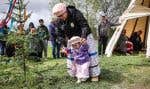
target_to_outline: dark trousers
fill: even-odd
[[[1,41],[0,39],[0,55],[4,55],[5,53],[6,46],[6,42],[5,41]]]
[[[99,55],[101,55],[105,53],[105,50],[107,45],[108,37],[100,37],[99,41],[98,42],[98,49]]]
[[[52,42],[52,52],[53,58],[59,58],[60,56],[60,52],[61,44],[56,42]]]
[[[9,57],[11,57],[15,55],[15,48],[14,44],[7,44],[6,49],[6,55]]]

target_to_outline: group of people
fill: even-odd
[[[115,46],[115,51],[116,51],[121,54],[125,55],[129,55],[133,53],[139,53],[139,50],[140,52],[143,46],[143,44],[141,38],[142,31],[140,30],[132,33],[131,36],[132,37],[128,37],[126,34],[126,29],[124,29],[121,34],[117,43],[116,48]],[[101,15],[101,21],[99,25],[98,26],[98,47],[99,55],[101,55],[105,54],[105,50],[108,42],[111,37],[112,37],[113,31],[112,27],[115,26],[120,25],[119,23],[115,24],[117,23],[111,23],[107,18],[106,14],[103,12],[99,15]]]
[[[81,12],[73,6],[67,6],[63,3],[59,3],[54,6],[52,12],[57,18],[51,22],[50,29],[51,38],[53,47],[53,56],[54,58],[58,58],[59,56],[59,52],[55,52],[55,50],[59,51],[60,50],[60,46],[62,43],[67,52],[67,67],[69,75],[73,77],[77,77],[77,83],[80,83],[85,81],[90,77],[91,77],[91,81],[99,81],[100,69],[98,61],[98,54],[96,46],[96,41],[95,41],[91,32],[91,30],[87,21]]]
[[[29,42],[29,47],[28,47],[30,51],[29,52],[29,57],[36,57],[32,59],[36,59],[34,60],[39,61],[41,57],[42,59],[42,55],[44,52],[44,58],[47,58],[47,50],[48,42],[50,35],[48,29],[44,24],[44,20],[42,19],[39,20],[39,25],[36,29],[33,23],[31,21],[27,30],[24,30],[24,24],[20,23],[17,25],[16,32],[13,32],[17,35],[15,36],[24,35],[26,37]],[[16,44],[8,43],[6,39],[7,39],[7,37],[9,29],[6,24],[6,26],[1,27],[0,32],[0,55],[4,55],[10,57],[14,56],[15,54]],[[10,34],[12,33],[10,32],[9,32]]]
[[[129,55],[135,53],[139,53],[139,51],[141,51],[143,47],[143,43],[141,39],[141,36],[140,36],[142,33],[142,31],[140,30],[132,33],[131,37],[129,38],[126,34],[126,30],[124,29],[121,34],[116,46],[115,51],[119,52],[121,54],[125,55]]]
[[[36,28],[32,22],[29,25],[29,29],[25,30],[23,34],[26,34],[29,40],[29,49],[31,49],[29,55],[29,56],[33,57],[31,56],[37,57],[33,59],[35,59],[42,58],[42,54],[44,53],[44,57],[47,58],[47,52],[48,40],[50,40],[52,44],[52,54],[54,59],[59,58],[60,58],[61,50],[62,47],[65,52],[65,56],[67,56],[67,67],[69,75],[73,77],[77,77],[77,83],[80,83],[85,81],[90,77],[91,77],[91,81],[98,81],[99,79],[100,71],[98,54],[104,53],[105,51],[108,40],[109,34],[110,36],[109,31],[111,30],[111,26],[115,26],[120,24],[114,24],[108,21],[108,20],[105,14],[101,14],[102,20],[98,28],[98,32],[99,38],[98,43],[99,49],[99,53],[97,50],[96,42],[93,37],[91,30],[87,21],[81,12],[73,6],[67,6],[63,3],[59,3],[54,6],[52,10],[54,17],[51,22],[49,26],[49,30],[44,24],[44,20],[40,18],[39,23],[40,25]],[[141,34],[140,32],[136,32],[131,36],[130,41],[133,43],[134,47],[133,49],[137,51],[141,49],[141,39],[139,35]],[[126,37],[124,32],[123,32],[120,38],[122,38],[123,41],[119,44],[120,47],[124,47],[126,46],[121,46],[127,43],[129,44],[130,43]],[[2,42],[0,38],[1,56],[4,52],[3,47],[3,40]],[[7,32],[3,32],[6,30],[0,30],[0,34],[1,33],[7,34]],[[124,52],[131,52],[133,48],[127,50]],[[130,47],[133,45],[129,45],[126,47]],[[101,51],[102,48],[102,53]]]
[[[63,3],[59,3],[54,6],[52,12],[55,17],[56,18],[53,18],[49,26],[49,30],[44,24],[44,23],[43,19],[38,20],[40,25],[36,28],[32,22],[29,24],[29,28],[26,30],[23,29],[23,24],[20,23],[17,34],[21,34],[26,36],[29,42],[29,51],[30,49],[29,55],[31,58],[34,57],[33,59],[39,61],[40,57],[41,59],[44,52],[44,56],[46,59],[47,55],[47,48],[49,38],[52,44],[52,52],[53,58],[58,58],[60,57],[61,47],[62,49],[63,47],[66,52],[67,60],[67,67],[69,75],[73,77],[77,77],[77,83],[80,83],[85,81],[89,78],[91,77],[91,81],[97,81],[99,80],[100,70],[98,59],[98,54],[96,46],[96,42],[93,37],[91,30],[87,21],[81,12],[73,6],[67,6]],[[4,47],[2,43],[0,40],[0,47]],[[5,35],[5,32],[0,32],[0,33],[4,33]],[[1,31],[6,31],[4,30],[0,30]]]
[[[44,20],[42,19],[40,19],[39,22],[40,25],[36,28],[34,25],[34,23],[30,22],[29,25],[28,29],[25,31],[25,34],[28,35],[28,38],[30,42],[28,43],[30,43],[29,46],[30,51],[29,56],[33,57],[37,57],[37,59],[40,58],[42,58],[42,54],[44,54],[44,57],[46,60],[47,56],[48,43],[50,36],[50,34],[48,29],[44,24]]]

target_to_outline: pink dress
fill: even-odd
[[[88,53],[90,56],[90,60],[86,63],[88,64],[83,66],[89,66],[89,75],[90,77],[94,77],[99,76],[101,71],[100,70],[99,64],[98,61],[99,63],[99,58],[97,53],[97,49],[96,42],[93,37],[91,33],[90,35],[88,35],[87,39],[88,49]],[[68,70],[67,71],[69,75],[73,77],[77,76],[77,73],[75,72],[80,72],[75,70],[77,70],[75,66],[74,65],[73,61],[74,59],[72,46],[71,48],[70,44],[68,44],[68,48],[70,49],[68,53],[68,54],[67,58],[68,56],[67,63],[67,68]],[[76,64],[78,67],[79,69],[81,65],[82,66],[83,65]],[[82,67],[83,69],[85,68],[83,67]],[[85,72],[84,74],[86,74]]]
[[[75,76],[78,78],[89,78],[89,66],[90,62],[88,61],[90,61],[90,57],[88,52],[88,48],[89,48],[87,44],[83,45],[80,45],[82,46],[78,49],[74,49],[72,50],[73,54],[74,61],[73,65],[75,69],[74,68]]]

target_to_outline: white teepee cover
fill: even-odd
[[[137,18],[141,17],[150,16],[150,10],[150,8],[145,6],[141,5],[141,0],[131,0],[131,3],[130,3],[128,8],[127,9],[122,15],[119,19],[119,20],[121,23],[121,25],[117,27],[117,28],[108,44],[106,48],[105,53],[107,56],[108,57],[110,57],[112,54],[114,47],[118,40],[122,31],[124,28],[128,20]],[[146,56],[149,57],[150,57],[150,17],[149,18],[148,22],[149,28],[148,26],[149,32],[148,30],[147,45]],[[146,1],[149,2],[150,5],[150,1],[148,0]],[[143,0],[145,1],[147,0]]]

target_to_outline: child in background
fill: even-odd
[[[72,37],[69,41],[70,45],[71,43],[72,48],[73,64],[71,69],[74,73],[73,72],[74,76],[78,77],[77,78],[77,83],[81,83],[82,81],[86,81],[89,77],[89,73],[90,57],[88,52],[88,48],[89,48],[86,42],[86,40],[77,36]]]

